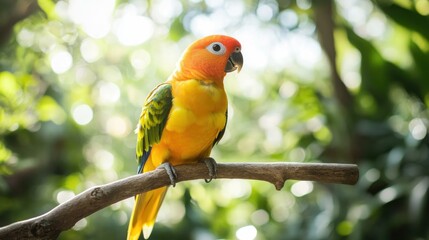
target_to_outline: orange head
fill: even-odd
[[[241,44],[235,39],[231,37],[223,35],[211,35],[198,40],[193,43],[187,48],[183,54],[176,72],[181,79],[196,79],[201,80],[222,81],[227,72],[231,72],[235,70],[240,71],[243,64],[243,57],[241,53]]]

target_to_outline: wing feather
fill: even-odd
[[[151,150],[152,145],[159,142],[161,138],[163,130],[166,124],[172,105],[172,100],[173,98],[171,88],[171,84],[167,83],[164,83],[157,86],[149,95],[144,103],[137,128],[136,127],[137,139],[136,154],[139,165],[138,171],[141,172]]]

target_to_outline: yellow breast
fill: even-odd
[[[220,132],[225,126],[226,121],[227,99],[223,86],[217,84],[212,82],[204,82],[196,80],[189,80],[185,81],[172,81],[173,103],[166,126],[163,133],[161,141],[155,148],[162,149],[164,156],[168,156],[168,160],[174,165],[180,164],[192,161],[209,155],[214,141]]]

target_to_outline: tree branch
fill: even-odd
[[[14,223],[4,227],[0,228],[0,239],[56,239],[61,232],[69,229],[74,226],[76,222],[85,217],[112,204],[140,193],[149,191],[160,187],[169,185],[170,181],[164,169],[157,169],[153,171],[124,178],[108,184],[94,187],[83,192],[66,202],[59,205],[47,213],[34,218]],[[273,184],[278,191],[282,188],[286,180],[290,179],[315,181],[327,183],[355,184],[359,177],[359,172],[357,166],[353,164],[311,163],[280,163],[218,163],[217,179],[249,179],[266,181]],[[205,163],[196,163],[194,164],[181,165],[175,167],[178,177],[178,182],[191,180],[208,178],[208,171]]]
[[[334,93],[340,104],[347,110],[351,109],[353,106],[353,98],[349,91],[342,80],[338,72],[336,64],[336,54],[334,32],[335,28],[334,15],[334,0],[330,0],[328,1],[314,1],[314,17],[320,44],[328,59],[330,67],[332,80],[332,84],[334,88]]]

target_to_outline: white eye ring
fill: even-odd
[[[208,46],[206,48],[208,51],[216,55],[222,55],[226,52],[226,48],[222,43],[218,42],[214,42],[212,43]]]

